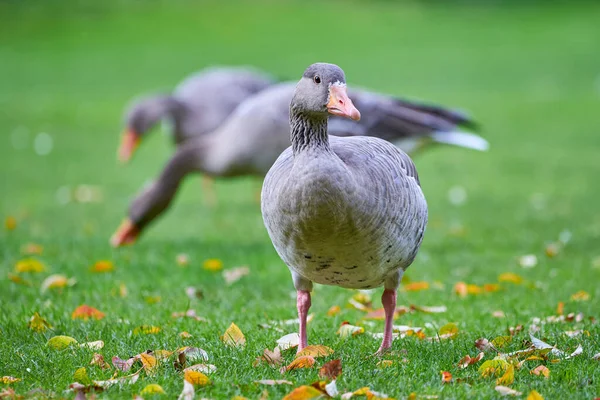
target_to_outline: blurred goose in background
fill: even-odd
[[[121,162],[129,161],[144,136],[161,120],[167,120],[171,123],[173,139],[176,144],[180,144],[193,137],[199,136],[213,131],[227,119],[237,106],[249,97],[266,88],[274,83],[273,78],[264,73],[249,67],[211,67],[200,71],[188,77],[176,87],[172,94],[158,95],[142,98],[136,101],[129,109],[126,115],[126,126],[118,153],[118,157]]]
[[[231,177],[249,175],[264,176],[277,158],[290,145],[289,106],[297,83],[281,83],[272,86],[253,96],[240,105],[224,123],[212,133],[192,139],[180,146],[165,167],[157,180],[139,194],[130,205],[128,216],[111,238],[112,246],[133,244],[145,227],[167,209],[184,177],[191,173],[198,172],[217,177]],[[362,90],[350,91],[350,97],[356,105],[364,110],[361,121],[354,121],[334,116],[329,121],[328,134],[339,136],[370,136],[381,137],[412,153],[431,143],[440,142],[481,150],[487,149],[488,143],[482,138],[474,134],[457,131],[459,125],[475,126],[465,114],[435,106],[420,104]]]
[[[320,63],[311,66],[306,70],[295,91],[290,107],[291,145],[278,158],[265,177],[261,201],[264,222],[275,249],[290,270],[297,293],[297,306],[299,318],[299,352],[307,346],[306,320],[311,301],[312,282],[355,289],[370,289],[384,286],[382,302],[385,313],[385,328],[379,354],[391,347],[393,318],[396,306],[396,292],[405,269],[413,262],[422,241],[427,221],[427,206],[415,167],[408,155],[387,141],[374,137],[337,137],[328,135],[328,113],[358,121],[361,115],[347,95],[344,72],[336,65]]]

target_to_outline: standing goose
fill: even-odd
[[[229,116],[238,105],[249,97],[273,84],[273,79],[267,75],[247,67],[211,67],[198,72],[188,77],[176,87],[172,94],[166,95],[159,95],[143,98],[132,105],[126,115],[126,126],[118,153],[119,160],[123,162],[129,161],[142,139],[158,121],[165,119],[169,119],[173,127],[173,139],[176,144],[180,144],[190,139],[213,131]]]
[[[307,346],[306,319],[311,303],[310,293],[314,283],[357,289],[368,289],[384,286],[382,302],[385,313],[385,327],[383,339],[378,354],[391,347],[393,316],[396,305],[396,292],[405,269],[412,263],[421,244],[427,220],[427,206],[414,164],[406,154],[385,140],[373,137],[331,137],[327,135],[328,113],[356,120],[360,119],[360,114],[347,95],[344,72],[336,65],[319,63],[309,66],[298,84],[290,106],[291,146],[282,153],[266,175],[262,192],[262,213],[264,222],[275,249],[290,270],[297,293],[300,341],[298,351]]]
[[[119,246],[134,243],[147,225],[164,212],[171,203],[183,179],[190,173],[203,173],[211,176],[230,177],[249,175],[264,176],[280,154],[290,145],[290,102],[296,89],[296,83],[281,83],[272,86],[253,96],[241,104],[223,124],[212,133],[191,139],[179,147],[156,181],[137,196],[130,206],[128,216],[111,238],[112,245]],[[350,96],[363,112],[363,117],[359,122],[336,116],[329,121],[328,133],[337,136],[377,136],[392,142],[407,152],[414,152],[425,145],[436,142],[440,138],[453,138],[444,141],[484,151],[487,147],[487,142],[477,135],[455,131],[458,125],[473,125],[469,118],[458,112],[431,105],[424,105],[362,90],[352,90]]]

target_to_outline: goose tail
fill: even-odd
[[[489,142],[480,136],[472,133],[459,131],[436,131],[430,134],[430,138],[435,142],[450,145],[481,151],[487,151],[489,148]]]

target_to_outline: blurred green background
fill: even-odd
[[[280,319],[295,315],[288,272],[274,252],[263,227],[256,195],[261,180],[249,178],[217,181],[218,205],[208,208],[198,178],[187,180],[172,209],[147,231],[135,248],[112,250],[107,241],[123,217],[134,194],[158,173],[174,149],[167,137],[157,134],[144,142],[131,165],[117,166],[116,153],[125,105],[137,95],[170,90],[187,75],[209,65],[252,65],[282,77],[297,80],[308,65],[319,60],[339,64],[346,72],[348,84],[468,110],[482,126],[492,148],[487,154],[440,146],[414,157],[430,207],[430,222],[420,257],[407,273],[412,280],[443,281],[445,291],[402,294],[399,303],[449,304],[446,321],[460,321],[470,340],[478,334],[500,334],[507,326],[554,313],[557,301],[567,301],[572,293],[583,289],[591,293],[591,301],[577,307],[587,315],[598,310],[600,270],[591,265],[599,255],[600,137],[600,5],[596,2],[525,2],[259,1],[255,2],[129,1],[92,2],[78,1],[1,1],[0,6],[0,215],[16,217],[17,229],[0,233],[3,272],[11,270],[25,242],[38,242],[46,248],[43,258],[54,271],[77,277],[80,283],[65,295],[40,296],[37,288],[21,288],[0,276],[0,300],[4,330],[2,361],[8,362],[8,348],[44,343],[19,331],[33,312],[42,309],[63,332],[82,335],[89,330],[69,320],[71,309],[90,301],[113,317],[98,323],[103,332],[119,330],[116,317],[166,324],[173,309],[187,307],[183,288],[192,283],[208,287],[209,303],[197,308],[217,322],[210,332],[196,334],[207,340],[234,320],[247,332],[256,328],[258,309]],[[459,279],[479,284],[495,281],[500,272],[522,273],[533,287],[462,302],[453,297],[451,287]],[[173,260],[178,252],[187,252],[198,265],[204,258],[222,258],[226,266],[250,264],[252,274],[232,292],[217,278],[200,269],[177,269]],[[404,370],[402,390],[381,376],[381,390],[397,395],[438,386],[438,371],[411,384]],[[119,268],[111,279],[86,278],[88,265],[101,258],[113,259]],[[328,287],[313,301],[315,312],[323,313],[336,301],[341,304],[350,292]],[[71,378],[51,381],[52,366],[39,366],[42,376],[25,383],[63,390]],[[553,260],[544,257],[544,248],[566,230],[573,238]],[[100,201],[80,203],[70,194],[84,183],[100,190]],[[433,356],[433,368],[447,368],[472,342],[464,342],[448,357]],[[125,302],[110,295],[116,281],[127,281],[132,297]],[[333,337],[335,322],[317,322],[311,338]],[[535,269],[521,270],[515,258],[532,252],[541,260]],[[564,380],[559,379],[550,393],[559,397],[572,394],[566,366]],[[467,202],[457,206],[448,201],[449,190],[458,186],[467,192]],[[142,299],[148,293],[163,295],[163,302],[149,307]],[[136,353],[130,337],[110,349]],[[489,318],[497,308],[508,314],[506,322]],[[24,360],[5,369],[18,375],[27,364]],[[212,393],[239,393],[222,383]],[[267,344],[278,334],[254,333]],[[422,324],[432,317],[414,316],[408,323]],[[362,339],[365,355],[375,343]],[[596,394],[592,384],[582,386],[585,394]],[[348,374],[348,387],[360,383]],[[256,352],[266,346],[256,339]],[[455,396],[466,395],[457,387]]]

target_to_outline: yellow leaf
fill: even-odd
[[[482,377],[499,376],[505,372],[508,368],[508,362],[503,359],[494,359],[486,361],[480,366],[478,370]]]
[[[544,400],[544,399],[536,390],[532,390],[527,397],[526,400]]]
[[[502,348],[508,344],[512,341],[512,337],[510,336],[500,336],[495,338],[491,341],[491,342],[493,346],[497,348],[497,349]]]
[[[105,318],[105,314],[97,309],[84,304],[78,307],[73,311],[72,316],[73,321],[76,319],[89,320],[90,318],[98,320]]]
[[[326,346],[320,345],[309,345],[297,354],[296,358],[303,356],[308,356],[317,357],[326,356],[330,355],[334,353],[333,349]]]
[[[96,262],[90,269],[91,272],[98,273],[112,272],[114,270],[114,266],[112,262],[107,260],[103,260]]]
[[[153,353],[154,357],[158,360],[163,361],[167,359],[174,353],[173,351],[163,350],[155,350]]]
[[[345,338],[351,336],[356,336],[356,335],[364,333],[364,328],[362,327],[351,325],[347,323],[343,323],[338,330],[337,333],[340,337]]]
[[[156,359],[153,355],[146,353],[143,353],[139,354],[143,367],[146,372],[153,372],[157,364],[157,360]]]
[[[392,366],[394,362],[391,360],[381,360],[375,365],[381,368],[385,368],[390,367]]]
[[[42,293],[49,289],[62,288],[69,286],[73,286],[76,282],[75,278],[70,278],[70,279],[65,276],[61,274],[55,274],[51,275],[44,280],[41,286]]]
[[[21,379],[10,376],[3,376],[0,380],[3,384],[8,384],[15,383],[21,381]]]
[[[17,262],[15,266],[15,272],[20,273],[37,273],[44,272],[46,269],[45,265],[38,260],[34,259],[24,259]]]
[[[225,332],[221,340],[228,346],[234,347],[245,346],[246,340],[242,332],[239,328],[235,323],[231,323],[229,327]]]
[[[468,284],[467,287],[467,293],[470,294],[481,294],[483,291],[484,290],[480,287],[476,285],[472,284]]]
[[[556,313],[559,315],[563,315],[564,313],[564,302],[560,302],[557,304],[557,308]]]
[[[61,335],[57,335],[59,336],[55,336],[48,340],[47,345],[49,347],[55,350],[61,350],[65,349],[73,344],[76,344],[77,342],[74,338],[67,336]]]
[[[43,332],[48,329],[51,329],[52,327],[47,321],[40,316],[38,312],[35,312],[33,316],[30,319],[28,326],[30,329],[36,332]]]
[[[545,366],[543,365],[539,365],[539,366],[531,370],[530,373],[538,376],[543,376],[546,378],[548,378],[550,374],[550,370]]]
[[[81,367],[76,370],[74,374],[74,380],[84,385],[88,385],[92,382],[91,381],[88,375],[85,367]]]
[[[17,225],[17,222],[15,218],[11,216],[7,216],[5,220],[5,229],[11,231],[15,229]]]
[[[166,394],[162,387],[160,385],[156,384],[150,384],[141,390],[140,394],[145,395],[149,395]]]
[[[459,330],[456,324],[452,323],[448,323],[440,328],[439,333],[440,336],[448,335],[446,336],[450,337],[454,337],[458,334]]]
[[[523,279],[522,277],[514,273],[503,273],[499,275],[498,280],[501,282],[510,282],[515,284],[519,284],[522,283]]]
[[[161,296],[146,296],[144,299],[145,302],[150,305],[158,303],[161,301]]]
[[[120,283],[119,288],[119,296],[122,298],[126,297],[128,295],[128,291],[126,286],[124,283]]]
[[[327,313],[327,316],[334,316],[338,314],[341,311],[341,307],[337,305],[335,305],[330,308]]]
[[[179,333],[179,336],[183,339],[188,339],[192,337],[192,335],[186,331],[182,331],[184,332]]]
[[[138,327],[137,327],[133,330],[133,334],[135,335],[144,334],[156,334],[160,332],[162,328],[158,327],[149,325],[142,325]]]
[[[590,299],[590,295],[586,291],[580,290],[571,296],[571,300],[574,301],[587,301]]]
[[[428,282],[412,282],[403,286],[403,290],[408,291],[418,291],[425,290],[429,289],[430,286]]]
[[[509,364],[504,374],[496,380],[496,385],[511,385],[514,381],[514,366],[510,364]]]
[[[285,370],[288,371],[295,369],[305,368],[309,368],[312,367],[315,363],[315,361],[314,357],[307,355],[303,356],[298,357],[292,361],[289,365],[285,367]]]
[[[209,271],[213,271],[213,272],[221,270],[223,267],[223,262],[219,259],[208,259],[204,261],[203,266],[204,269]]]
[[[14,283],[17,284],[27,286],[31,286],[32,284],[31,282],[24,279],[19,275],[10,273],[8,273],[8,279]]]
[[[23,254],[30,255],[35,254],[40,256],[43,252],[43,246],[40,245],[35,243],[27,243],[27,244],[21,247],[21,251]]]
[[[189,369],[184,370],[184,376],[185,380],[194,385],[203,386],[210,384],[210,379],[206,375],[201,372]]]
[[[291,392],[284,397],[283,400],[304,400],[321,398],[326,396],[322,392],[315,388],[311,386],[306,385],[302,385]]]

